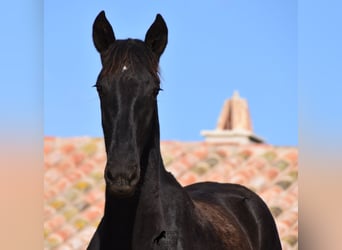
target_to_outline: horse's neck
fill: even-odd
[[[143,171],[142,172],[142,183],[140,187],[140,191],[139,204],[145,203],[150,203],[156,205],[157,207],[160,202],[161,188],[161,182],[164,180],[167,173],[164,167],[161,155],[160,145],[159,124],[157,110],[153,128],[153,135],[151,138],[143,157],[142,164]]]
[[[144,178],[144,182],[141,188],[141,192],[135,218],[134,233],[135,237],[133,241],[142,244],[147,244],[145,247],[140,249],[150,249],[148,245],[152,240],[157,239],[160,235],[176,231],[176,221],[184,221],[191,209],[188,205],[192,203],[189,197],[184,190],[172,175],[165,170],[161,156],[159,139],[151,150],[149,155],[148,164]],[[177,197],[177,202],[175,201],[175,197]],[[177,220],[175,220],[175,215],[177,216]],[[139,245],[135,247],[139,249]]]

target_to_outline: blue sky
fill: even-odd
[[[1,1],[1,30],[3,35],[0,48],[2,74],[0,108],[2,134],[12,136],[7,130],[16,130],[15,134],[23,134],[32,127],[36,134],[63,136],[75,136],[82,135],[101,136],[101,132],[98,99],[92,86],[100,68],[100,62],[91,40],[91,26],[96,15],[102,8],[106,11],[118,38],[133,37],[142,38],[158,11],[163,14],[170,29],[169,44],[161,60],[164,93],[159,96],[162,139],[201,140],[200,130],[214,128],[224,99],[229,98],[235,89],[249,100],[255,132],[274,145],[294,145],[298,143],[297,126],[298,119],[302,141],[304,133],[312,141],[318,135],[329,142],[341,137],[342,118],[341,113],[341,51],[340,14],[341,4],[338,0],[320,1],[257,1],[213,1],[206,3],[163,1],[153,1],[140,3],[145,10],[137,13],[131,8],[132,1],[118,4],[114,2],[91,1],[53,1],[23,0]]]
[[[90,1],[46,1],[44,5],[44,131],[45,135],[64,136],[77,136],[81,135],[102,136],[99,103],[95,89],[91,87],[95,82],[101,67],[99,56],[93,46],[91,35],[92,24],[99,11],[104,9],[118,39],[124,39],[129,37],[143,39],[147,30],[158,12],[162,14],[169,28],[169,42],[160,62],[163,90],[158,98],[162,139],[181,140],[201,140],[200,131],[204,129],[214,129],[224,101],[232,95],[234,90],[238,90],[241,96],[248,99],[255,133],[271,144],[282,145],[297,145],[297,139],[297,12],[296,1],[145,1]]]

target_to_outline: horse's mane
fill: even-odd
[[[137,71],[143,68],[149,72],[158,82],[160,82],[159,73],[159,63],[157,58],[152,51],[143,41],[136,39],[129,39],[125,40],[116,40],[101,56],[104,63],[103,68],[101,74],[106,75],[109,73],[117,73],[123,70],[124,67],[128,67],[130,71]]]

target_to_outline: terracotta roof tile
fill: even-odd
[[[293,147],[275,147],[271,145],[259,144],[244,145],[214,144],[203,142],[192,142],[162,141],[161,148],[164,162],[168,171],[172,172],[182,185],[186,185],[200,181],[212,181],[238,183],[246,186],[258,193],[264,200],[270,208],[276,220],[284,250],[298,249],[298,150]],[[105,184],[103,178],[103,171],[106,159],[104,144],[102,139],[85,137],[71,138],[64,138],[46,137],[44,143],[44,160],[45,164],[44,191],[45,202],[44,209],[44,240],[45,249],[67,250],[85,249],[103,214]]]

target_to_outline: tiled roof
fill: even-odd
[[[168,171],[172,172],[182,185],[187,185],[195,182],[208,180],[212,181],[236,183],[244,185],[258,193],[265,201],[274,215],[284,250],[293,249],[298,249],[298,150],[294,147],[277,147],[263,144],[233,145],[226,144],[216,145],[203,142],[192,142],[162,141],[161,146],[164,162]],[[85,249],[94,232],[99,221],[103,214],[104,204],[104,187],[103,172],[106,159],[104,144],[102,139],[85,137],[75,138],[66,138],[46,137],[44,145],[45,165],[44,188],[44,245],[45,249],[68,250]]]

